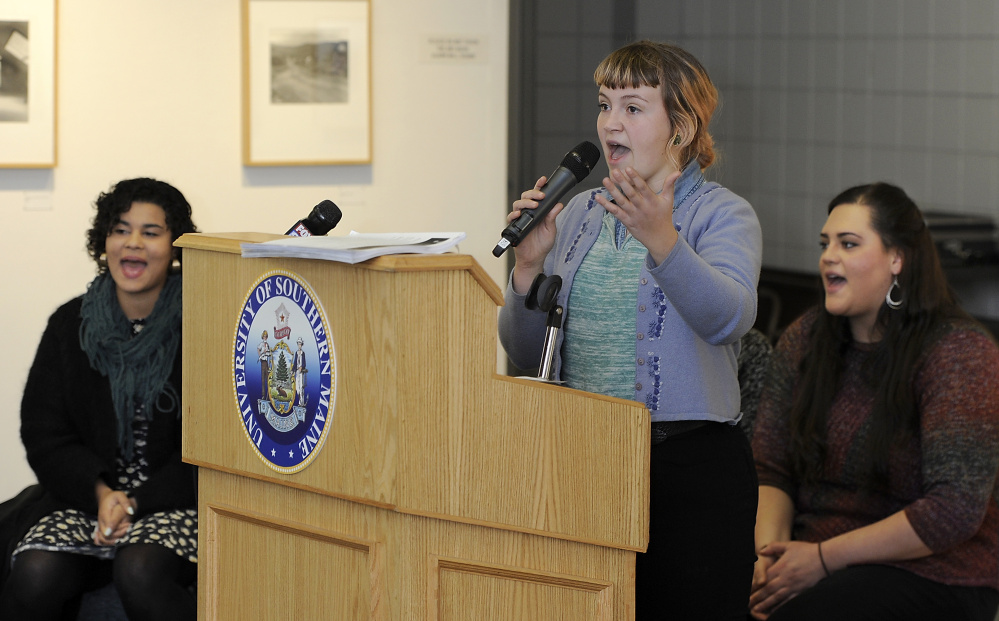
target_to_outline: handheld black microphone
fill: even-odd
[[[542,188],[545,192],[545,196],[534,209],[524,210],[516,220],[510,223],[502,233],[502,238],[493,250],[494,256],[499,257],[510,246],[517,246],[550,211],[570,189],[587,176],[600,158],[600,150],[593,144],[585,140],[567,153],[560,164],[548,178],[546,183]]]
[[[336,226],[342,217],[342,212],[333,202],[327,199],[316,205],[307,217],[297,222],[285,235],[291,236],[323,236]]]

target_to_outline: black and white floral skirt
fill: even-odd
[[[161,545],[192,562],[197,563],[198,518],[196,509],[189,508],[158,512],[144,516],[132,523],[127,533],[111,546],[100,546],[94,543],[93,536],[97,526],[97,516],[74,509],[56,511],[44,517],[31,527],[12,553],[12,559],[25,550],[44,550],[82,554],[109,560],[113,558],[118,548],[139,543],[151,543]],[[115,488],[121,490],[133,490],[141,486],[148,478],[149,467],[145,455],[148,421],[139,413],[133,423],[135,441],[133,459],[127,464],[120,456],[117,463]]]

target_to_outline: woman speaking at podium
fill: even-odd
[[[73,619],[82,593],[113,581],[129,619],[196,619],[196,603],[190,588],[196,578],[197,530],[195,471],[181,462],[181,297],[180,254],[171,244],[182,234],[196,231],[189,203],[175,187],[152,178],[124,179],[96,200],[97,212],[87,236],[87,247],[99,270],[85,294],[64,304],[50,317],[28,375],[21,408],[21,434],[28,460],[41,486],[33,500],[21,509],[10,559],[4,559],[10,572],[0,596],[0,619]]]
[[[565,310],[554,374],[570,387],[645,403],[652,415],[650,538],[647,552],[636,556],[636,619],[745,619],[755,556],[753,536],[757,501],[757,481],[747,439],[738,426],[740,407],[737,362],[740,340],[755,322],[762,241],[759,223],[749,203],[716,183],[707,181],[702,172],[716,158],[708,128],[718,95],[703,66],[688,52],[672,45],[643,41],[618,49],[602,61],[594,73],[598,91],[597,131],[610,171],[601,188],[580,193],[563,208],[559,204],[516,247],[516,261],[500,316],[500,338],[513,363],[524,369],[539,366],[546,325],[545,314],[525,309],[525,297],[538,274],[558,275],[564,283],[557,302]],[[545,177],[513,204],[510,223],[543,200]]]

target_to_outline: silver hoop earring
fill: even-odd
[[[895,310],[900,309],[904,301],[904,300],[901,296],[901,289],[896,276],[894,278],[891,286],[886,294],[885,299],[887,305],[890,309]],[[897,301],[892,299],[892,292],[897,289],[899,297]]]
[[[102,273],[108,271],[108,264],[107,257],[106,253],[101,253],[97,259],[97,264],[100,272]]]

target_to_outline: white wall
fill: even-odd
[[[241,87],[240,4],[239,0],[59,0],[58,75],[58,166],[52,170],[0,170],[0,247],[4,248],[0,278],[0,315],[5,349],[0,384],[6,407],[0,410],[0,501],[34,480],[19,440],[19,405],[27,371],[48,315],[62,302],[81,293],[95,271],[83,247],[95,196],[115,181],[133,176],[153,176],[177,185],[193,205],[195,220],[202,231],[283,231],[325,197],[334,200],[345,213],[337,232],[460,230],[469,234],[459,250],[475,256],[497,282],[504,282],[505,262],[491,256],[506,214],[508,1],[500,0],[372,0],[372,59],[374,158],[371,166],[246,168],[241,165]],[[431,64],[420,61],[424,41],[431,35],[475,36],[483,40],[483,63]],[[24,210],[46,202],[51,210]]]

